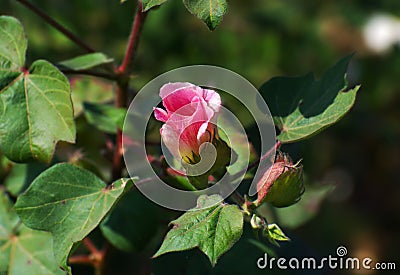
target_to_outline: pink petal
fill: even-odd
[[[203,89],[203,97],[205,100],[214,111],[217,112],[219,111],[221,104],[221,100],[220,95],[216,92],[212,90],[207,89]]]
[[[191,87],[185,87],[187,88],[178,89],[171,93],[167,96],[163,98],[163,104],[167,111],[170,112],[175,112],[179,109],[188,105],[195,99],[193,98],[199,98],[198,92],[195,88]]]
[[[179,151],[179,134],[172,128],[168,126],[170,125],[164,124],[160,131],[162,138],[162,140],[165,145],[174,157],[178,159],[181,157]]]
[[[191,87],[196,86],[192,84],[187,82],[176,82],[174,83],[168,83],[162,86],[160,90],[160,97],[163,99],[170,94],[177,90],[187,87]]]
[[[168,120],[168,113],[164,110],[160,108],[154,108],[154,115],[156,119],[160,121],[165,122]]]

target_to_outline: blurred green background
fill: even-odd
[[[282,225],[292,241],[275,250],[278,255],[323,257],[336,254],[336,248],[344,244],[351,256],[369,257],[376,261],[395,262],[399,271],[400,223],[400,22],[400,0],[372,0],[300,1],[280,0],[230,1],[228,11],[222,23],[214,32],[210,32],[202,22],[187,12],[181,1],[169,0],[165,5],[150,12],[143,30],[135,66],[132,88],[137,90],[157,75],[177,67],[194,64],[209,64],[225,67],[242,75],[257,87],[273,76],[284,75],[299,75],[311,71],[319,75],[342,57],[352,52],[357,53],[350,64],[348,76],[350,85],[362,84],[355,106],[338,124],[303,142],[283,146],[282,150],[290,153],[295,160],[302,158],[308,181],[312,182],[308,198],[299,210],[284,209]],[[129,0],[121,5],[118,0],[61,0],[57,1],[33,0],[35,4],[69,28],[94,48],[118,60],[122,60],[135,6],[134,1]],[[206,258],[197,251],[167,255],[151,261],[147,258],[154,252],[167,228],[168,221],[164,221],[155,240],[144,250],[132,254],[113,252],[110,274],[158,274],[275,274],[279,271],[257,270],[256,261],[264,252],[245,238],[223,257],[212,272]],[[25,27],[28,37],[28,62],[44,57],[54,63],[85,53],[16,1],[1,0],[0,12],[19,18]],[[107,165],[107,161],[96,160],[104,142],[99,140],[92,145],[93,154],[86,152],[95,164]],[[82,126],[78,130],[78,141],[85,147],[85,136],[93,143],[91,131]],[[335,187],[321,203],[319,193],[325,194],[323,187],[328,185]],[[90,274],[91,269],[74,266],[75,274]],[[371,270],[365,274],[397,274],[392,272]],[[324,270],[313,274],[338,274],[339,272]],[[299,271],[287,271],[283,274],[303,274]],[[253,238],[252,233],[247,230],[245,234]],[[350,274],[364,274],[361,270]],[[303,271],[307,275],[313,272]]]

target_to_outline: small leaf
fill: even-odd
[[[138,191],[136,190],[129,190],[120,200],[113,210],[101,224],[100,227],[103,234],[115,247],[124,251],[139,251],[146,247],[146,246],[154,236],[158,228],[158,217],[157,206]]]
[[[277,224],[269,224],[265,229],[263,233],[264,235],[268,237],[269,241],[273,244],[278,246],[280,245],[276,242],[279,241],[288,241],[290,240],[283,232],[279,227]]]
[[[102,66],[102,67],[109,68],[110,62],[111,64],[114,60],[113,59],[106,56],[105,54],[101,53],[91,53],[83,55],[77,57],[60,62],[59,65],[75,71],[85,70],[92,69]]]
[[[47,274],[51,275],[56,274],[67,274],[59,268],[53,255],[52,238],[50,233],[32,230],[21,224],[17,215],[13,209],[10,201],[4,193],[0,190],[0,274],[18,275],[23,274],[27,274],[38,275]]]
[[[195,15],[204,22],[205,22],[210,30],[214,30],[218,26],[222,20],[223,15],[227,12],[227,4],[226,0],[182,0],[189,12]]]
[[[105,183],[90,172],[82,169],[70,164],[64,163],[55,165],[50,168],[38,176],[24,194],[20,195],[15,206],[16,211],[21,218],[25,225],[33,229],[48,231],[52,233],[56,259],[61,266],[66,267],[66,261],[74,243],[79,242],[93,230],[102,220],[126,188],[130,186],[127,181],[122,179],[115,182],[111,186],[106,186]]]
[[[117,108],[113,106],[105,104],[95,104],[84,102],[84,111],[87,121],[92,125],[104,132],[114,134],[117,132],[117,128],[122,129],[126,113],[126,109],[121,108]]]
[[[324,74],[321,80],[315,80],[313,74],[297,77],[276,77],[263,84],[260,91],[267,103],[274,118],[275,123],[281,131],[277,138],[284,143],[294,142],[304,139],[317,133],[341,119],[351,108],[355,101],[356,94],[360,87],[359,85],[347,92],[347,83],[345,79],[346,70],[352,56],[350,55],[341,60]]]
[[[283,232],[279,227],[277,224],[269,224],[268,227],[268,232],[271,237],[276,240],[281,241],[285,241],[290,240]]]
[[[25,162],[36,160],[49,163],[53,155],[56,143],[61,140],[69,142],[75,142],[75,128],[69,83],[66,77],[56,68],[46,61],[40,60],[33,63],[29,71],[23,68],[27,43],[22,26],[17,20],[11,17],[0,16],[0,130],[0,147],[7,158],[16,162]]]
[[[167,1],[168,0],[142,0],[142,6],[143,4],[142,10],[143,12],[147,11],[152,8],[160,5]]]
[[[168,252],[181,251],[188,250],[197,247],[207,255],[213,267],[220,256],[231,248],[235,242],[239,240],[243,229],[243,214],[236,205],[224,205],[222,202],[208,208],[199,210],[199,205],[194,209],[184,214],[176,220],[171,222],[174,227],[169,231],[160,248],[153,257],[157,257]],[[198,203],[205,205],[215,204],[216,199],[213,195],[209,197],[203,196],[199,198]],[[222,199],[218,197],[218,202]],[[210,199],[210,203],[206,202]]]

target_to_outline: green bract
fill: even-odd
[[[304,193],[303,170],[301,166],[299,167],[290,167],[286,168],[286,171],[281,174],[274,182],[270,188],[263,201],[269,202],[271,204],[276,207],[286,207],[296,203],[300,200],[301,196]]]

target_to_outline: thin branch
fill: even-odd
[[[248,166],[247,170],[250,170],[257,166],[259,163],[269,157],[274,151],[280,147],[281,143],[280,141],[277,141],[275,145],[262,156],[257,160],[252,163]]]
[[[90,70],[84,70],[78,71],[67,69],[62,69],[58,68],[65,74],[70,75],[84,75],[102,78],[104,79],[113,80],[113,81],[117,79],[117,76],[114,75],[109,73],[92,71]]]
[[[77,45],[79,46],[86,51],[90,53],[92,53],[96,52],[96,51],[86,44],[77,36],[70,31],[43,11],[31,3],[27,0],[16,0],[26,7],[42,18],[50,25],[59,31]]]
[[[141,32],[146,16],[146,12],[142,12],[142,2],[139,0],[138,3],[136,13],[133,22],[125,54],[121,65],[117,69],[116,73],[120,76],[117,82],[118,85],[117,90],[116,107],[126,107],[128,100],[127,95],[129,80],[129,70],[136,52]],[[122,156],[123,151],[122,144],[122,131],[119,129],[116,136],[116,143],[114,151],[112,174],[113,180],[118,179],[121,175],[123,169]]]
[[[80,264],[93,265],[93,261],[90,255],[74,255],[69,257],[68,262],[70,264]]]
[[[90,253],[94,255],[96,254],[100,254],[103,253],[99,250],[97,248],[93,243],[87,236],[86,238],[84,238],[83,242],[86,247],[90,252]]]
[[[112,177],[113,181],[116,180],[121,177],[122,171],[123,170],[122,163],[122,156],[123,152],[122,143],[122,132],[119,128],[117,131],[116,139],[116,143],[114,151],[113,162],[112,173]]]
[[[131,31],[128,43],[122,64],[121,65],[118,69],[121,74],[127,74],[130,67],[132,61],[136,53],[136,50],[138,45],[141,32],[147,13],[142,11],[142,2],[138,0],[138,4],[136,13],[131,30]]]

